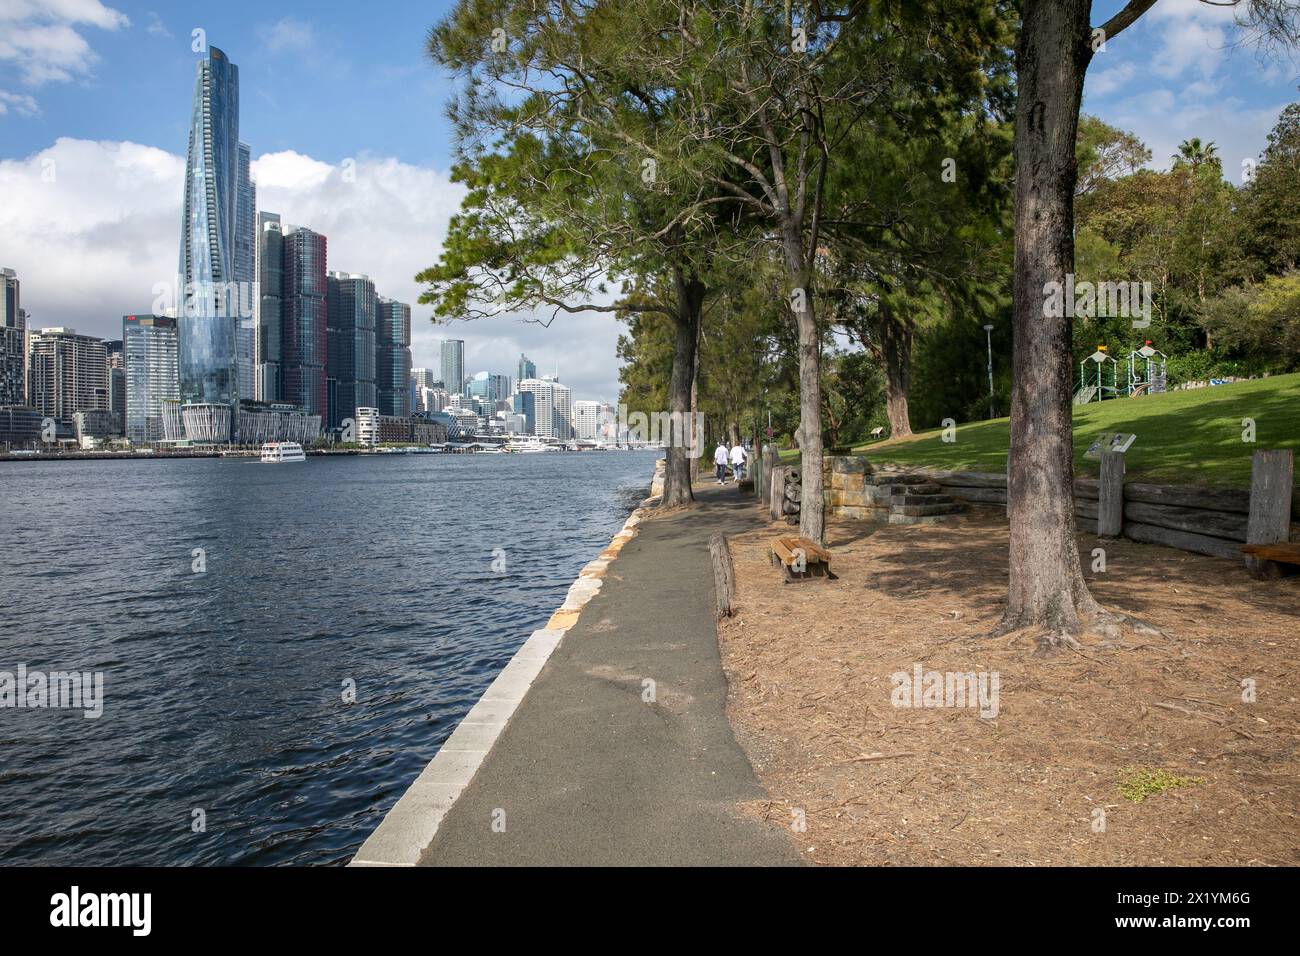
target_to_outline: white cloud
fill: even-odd
[[[40,114],[40,110],[36,100],[29,95],[12,93],[5,90],[0,90],[0,117],[8,114],[11,110],[19,116],[32,117]]]
[[[1136,75],[1136,66],[1132,63],[1121,63],[1115,66],[1105,69],[1092,71],[1087,75],[1086,88],[1088,93],[1100,96],[1105,96],[1122,89],[1129,85]]]
[[[114,31],[130,24],[126,15],[95,0],[3,0],[0,7],[0,63],[16,67],[24,83],[30,86],[38,86],[51,82],[66,82],[89,74],[99,59],[77,27],[88,26]]]
[[[290,17],[285,17],[274,23],[261,27],[260,37],[264,47],[273,52],[305,52],[320,47],[314,28],[310,23]]]
[[[260,209],[279,213],[284,221],[309,227],[327,236],[329,268],[371,275],[380,294],[411,303],[414,365],[438,368],[438,340],[447,337],[465,339],[469,372],[485,369],[513,375],[521,350],[547,372],[556,368],[578,397],[617,398],[616,342],[621,325],[606,314],[562,316],[548,329],[507,317],[434,327],[430,307],[417,304],[421,288],[414,274],[437,261],[450,216],[458,209],[464,190],[435,169],[367,155],[356,156],[354,166],[334,165],[290,151],[262,155],[253,162]],[[128,142],[98,142],[65,138],[25,159],[0,160],[0,236],[6,237],[3,266],[15,268],[22,279],[24,304],[36,326],[65,325],[103,337],[119,337],[122,315],[150,309],[155,283],[171,281],[176,271],[184,158],[171,152]]]
[[[149,23],[145,31],[151,35],[166,39],[170,39],[173,35],[163,22],[156,12],[148,11]]]

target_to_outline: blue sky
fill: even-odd
[[[153,285],[174,275],[186,133],[194,75],[193,29],[199,28],[241,68],[241,137],[251,145],[260,207],[328,235],[330,267],[372,275],[381,293],[413,303],[413,360],[434,367],[441,336],[465,338],[469,369],[513,373],[520,350],[573,386],[576,397],[614,399],[618,393],[615,341],[623,326],[605,315],[561,316],[550,329],[508,318],[433,327],[412,276],[437,259],[447,223],[464,193],[447,178],[452,146],[443,110],[450,82],[425,55],[425,36],[451,0],[381,0],[367,4],[234,1],[166,5],[130,0],[0,0],[0,266],[16,267],[23,282],[23,302],[37,325],[66,325],[107,337],[119,335],[121,314],[149,309]],[[1139,135],[1153,151],[1153,165],[1164,167],[1181,140],[1193,136],[1217,142],[1227,175],[1239,182],[1241,160],[1258,155],[1283,105],[1298,99],[1295,60],[1263,62],[1250,49],[1233,49],[1232,12],[1189,0],[1163,0],[1093,60],[1083,108]],[[1092,21],[1099,24],[1122,6],[1121,0],[1097,0]]]

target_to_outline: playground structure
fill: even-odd
[[[1131,351],[1127,357],[1127,379],[1119,378],[1120,362],[1108,353],[1106,345],[1099,345],[1094,353],[1080,362],[1080,380],[1074,394],[1074,404],[1085,404],[1095,401],[1125,397],[1136,397],[1167,391],[1167,356],[1158,350],[1147,340],[1141,348]]]

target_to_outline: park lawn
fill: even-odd
[[[1126,472],[1130,478],[1171,483],[1243,488],[1249,487],[1252,452],[1258,449],[1300,449],[1300,374],[1290,374],[1226,385],[1074,406],[1074,451],[1076,474],[1097,474],[1098,462],[1084,457],[1087,448],[1103,432],[1127,432],[1138,436],[1126,455]],[[1004,472],[1009,439],[1008,418],[957,425],[955,442],[944,443],[939,429],[921,433],[909,439],[868,444],[853,450],[874,462],[930,467],[938,469]],[[1255,444],[1243,443],[1243,419],[1253,419],[1257,430]]]
[[[1126,474],[1139,480],[1245,488],[1251,484],[1251,454],[1258,449],[1300,449],[1300,377],[1300,373],[1135,398],[1121,398],[1074,407],[1074,468],[1079,475],[1096,475],[1098,462],[1083,455],[1102,432],[1130,432],[1139,437],[1126,453]],[[899,441],[876,442],[853,450],[872,461],[933,467],[951,471],[1005,471],[1009,437],[1008,418],[957,425],[957,441],[943,442],[941,428]],[[1253,446],[1242,440],[1243,419],[1255,419],[1256,437]]]

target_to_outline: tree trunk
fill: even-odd
[[[1081,619],[1100,612],[1084,581],[1077,549],[1073,497],[1071,394],[1071,320],[1064,309],[1045,309],[1046,283],[1063,283],[1073,268],[1073,196],[1076,183],[1075,141],[1084,77],[1090,56],[1090,0],[1025,0],[1016,56],[1018,95],[1015,131],[1014,378],[1009,466],[1010,531],[1008,603],[1000,631],[1035,626],[1054,632],[1050,644],[1081,630]]]
[[[820,352],[821,342],[815,318],[811,271],[804,262],[801,236],[792,228],[786,231],[784,242],[788,273],[796,294],[791,301],[798,333],[798,366],[800,381],[800,423],[798,432],[803,490],[802,507],[799,516],[800,536],[822,546],[824,539],[823,453],[821,411]]]
[[[899,322],[891,311],[881,304],[879,336],[885,369],[887,412],[890,424],[892,438],[912,436],[908,407],[908,394],[910,379],[910,361],[914,330],[905,322]]]
[[[691,481],[692,460],[697,457],[702,446],[702,436],[695,431],[692,399],[699,323],[705,287],[697,278],[687,277],[680,268],[673,270],[677,294],[677,309],[674,318],[674,349],[669,391],[669,409],[674,422],[683,424],[684,428],[673,427],[666,451],[665,481],[661,507],[670,507],[694,503]]]

